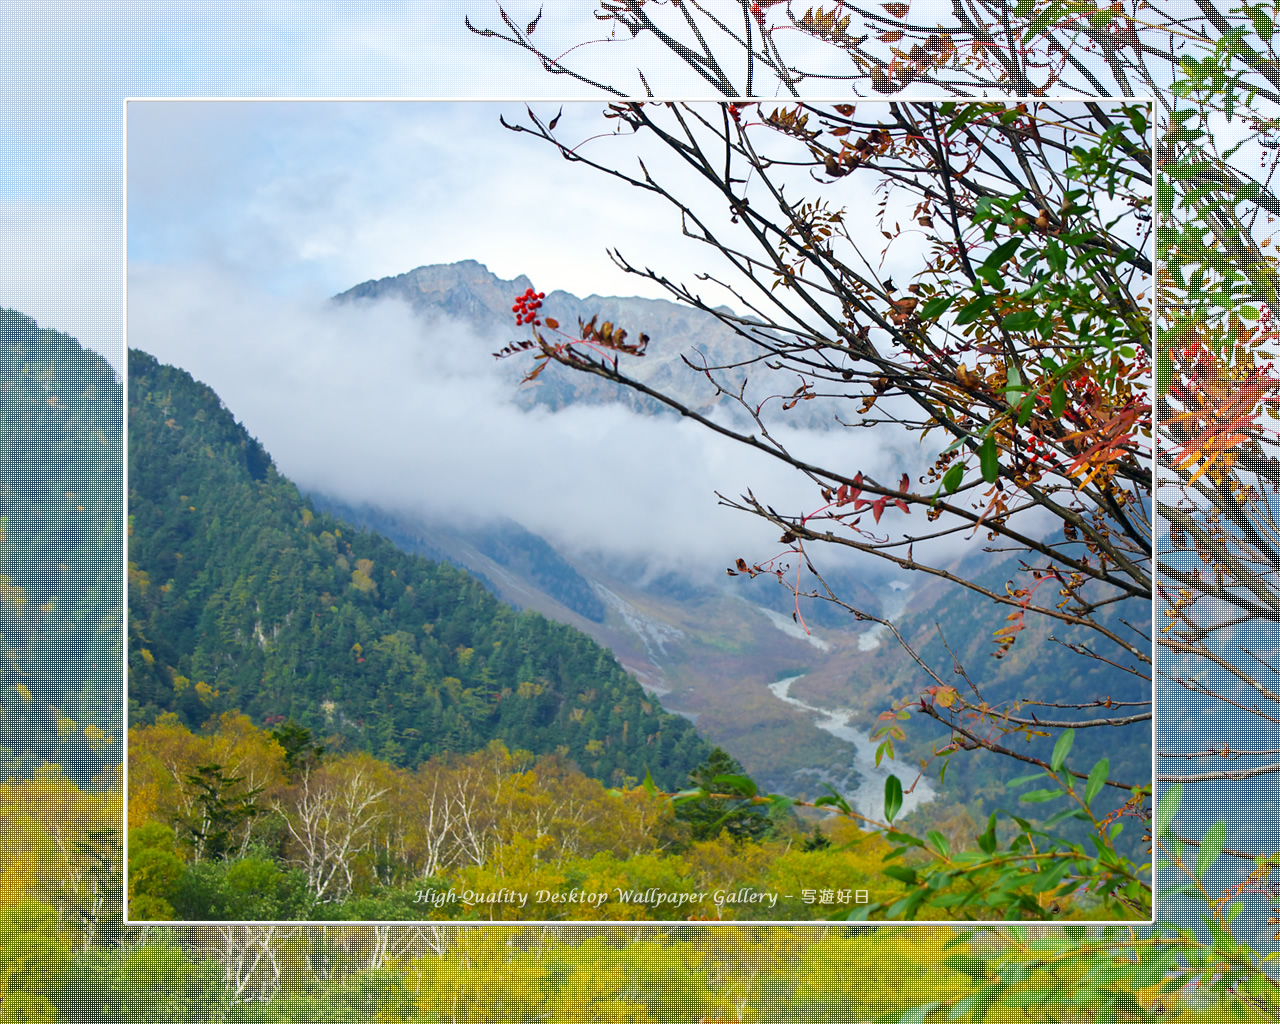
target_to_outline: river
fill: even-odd
[[[791,685],[802,678],[802,674],[782,679],[768,686],[771,692],[786,703],[819,716],[815,722],[818,727],[853,747],[854,757],[848,773],[841,777],[825,771],[814,772],[818,777],[836,788],[859,814],[877,821],[883,821],[885,779],[895,773],[904,784],[903,806],[899,817],[932,800],[936,794],[928,777],[921,777],[910,792],[905,792],[917,774],[911,766],[885,760],[878,767],[875,762],[875,746],[868,732],[850,725],[854,712],[847,710],[827,710],[810,705],[790,695]]]

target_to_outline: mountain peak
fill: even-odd
[[[524,274],[511,281],[502,280],[479,261],[468,259],[449,264],[423,265],[403,274],[364,282],[335,297],[335,301],[372,300],[393,296],[405,299],[418,313],[433,308],[469,319],[492,315],[494,310],[504,310],[509,307],[514,296],[533,285]]]

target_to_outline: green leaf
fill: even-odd
[[[1053,771],[1057,772],[1061,770],[1074,742],[1074,730],[1069,729],[1064,731],[1057,741],[1051,756],[1050,764]]]
[[[1089,805],[1105,785],[1109,770],[1108,759],[1104,758],[1096,763],[1090,772],[1087,780],[1084,798],[1085,804]]]
[[[756,797],[758,790],[756,784],[747,776],[734,774],[716,775],[712,781],[714,785],[731,791],[747,798]]]
[[[1206,161],[1201,160],[1183,164],[1176,163],[1166,164],[1164,169],[1166,174],[1170,177],[1177,180],[1186,180],[1212,171],[1212,166]]]
[[[890,865],[882,868],[882,873],[890,877],[909,885],[915,885],[918,881],[918,875],[915,869],[901,865]]]
[[[1003,318],[1002,323],[1003,328],[1009,331],[1025,331],[1039,322],[1040,314],[1034,310],[1021,310],[1010,314]]]
[[[957,296],[937,296],[928,300],[917,311],[920,319],[932,319],[938,316],[949,308]]]
[[[885,819],[891,823],[900,810],[903,802],[903,792],[901,783],[896,775],[890,775],[886,778],[884,791]]]
[[[977,837],[978,846],[984,854],[991,855],[996,851],[997,845],[997,841],[995,833],[997,812],[992,812],[989,818],[988,825],[986,831]]]
[[[1256,31],[1264,43],[1269,42],[1274,32],[1274,26],[1272,20],[1259,5],[1250,10],[1251,19]]]
[[[657,796],[657,791],[656,786],[648,770],[647,769],[642,785],[642,787],[648,795],[652,797]]]
[[[1060,275],[1065,272],[1068,256],[1067,252],[1058,244],[1057,240],[1052,238],[1047,241],[1045,248],[1045,258],[1054,272]]]
[[[1155,834],[1157,838],[1163,838],[1167,833],[1170,825],[1180,805],[1182,797],[1182,785],[1178,783],[1170,787],[1158,802],[1157,806]]]
[[[958,489],[962,482],[965,468],[963,463],[957,462],[948,469],[942,480],[942,486],[947,494],[953,494]]]
[[[1226,839],[1226,825],[1222,821],[1212,825],[1205,835],[1198,852],[1195,870],[1196,878],[1203,881],[1205,875],[1221,854]]]
[[[844,796],[828,783],[823,783],[824,787],[828,790],[828,794],[817,798],[814,802],[814,806],[835,806],[847,815],[854,814],[853,810]]]
[[[992,267],[999,269],[1010,259],[1021,245],[1023,240],[1021,237],[1015,237],[1001,244],[983,262],[983,267]]]
[[[1019,408],[1017,416],[1017,422],[1019,426],[1025,426],[1030,419],[1035,409],[1035,402],[1036,396],[1033,394],[1028,394],[1023,400]]]
[[[794,806],[797,802],[796,798],[792,798],[781,794],[772,794],[767,796],[767,800],[770,807],[775,807],[781,810]]]
[[[994,304],[996,294],[984,294],[980,295],[965,306],[956,317],[955,322],[957,326],[963,326],[976,321]]]
[[[943,962],[946,967],[954,971],[965,974],[979,982],[986,982],[989,976],[987,961],[977,957],[962,955],[953,955],[945,957]]]
[[[1064,793],[1057,789],[1041,789],[1028,792],[1021,795],[1020,802],[1046,802],[1061,797]]]
[[[1066,396],[1064,382],[1060,380],[1055,383],[1050,395],[1050,407],[1052,415],[1056,418],[1062,417],[1066,404]]]
[[[1002,290],[1005,284],[1004,279],[999,268],[988,265],[983,265],[976,268],[975,274],[992,287],[998,290]]]
[[[899,1019],[898,1024],[922,1024],[930,1014],[942,1004],[935,1001],[917,1006],[905,1012]]]
[[[989,435],[983,442],[979,449],[979,458],[982,476],[985,482],[994,483],[999,476],[999,468],[997,452],[994,437]]]

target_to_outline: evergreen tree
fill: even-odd
[[[260,811],[255,799],[262,791],[261,787],[237,791],[243,777],[227,774],[222,765],[206,764],[199,766],[185,778],[197,792],[194,809],[183,823],[184,830],[189,834],[196,852],[196,859],[222,860],[232,853],[237,831]]]
[[[764,837],[770,826],[765,806],[754,804],[748,794],[754,794],[756,786],[745,773],[740,763],[720,747],[715,747],[705,760],[689,774],[691,783],[704,792],[702,796],[679,805],[676,817],[690,826],[690,839],[696,842],[713,838],[726,831],[735,839],[757,841]]]

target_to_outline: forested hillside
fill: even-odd
[[[172,711],[192,729],[225,710],[239,710],[263,726],[293,719],[337,747],[368,752],[391,764],[413,767],[436,753],[476,750],[495,738],[536,753],[563,753],[593,777],[614,783],[650,774],[660,786],[678,787],[709,752],[688,721],[664,712],[604,649],[576,630],[504,606],[473,579],[454,567],[406,554],[380,535],[359,531],[312,509],[208,387],[140,352],[131,351],[129,369],[129,554],[130,704],[133,725]]]
[[[121,387],[109,363],[64,334],[39,328],[33,320],[14,311],[0,309],[0,654],[0,777],[30,777],[44,760],[56,762],[81,785],[121,759],[118,716],[122,657],[120,640],[121,488]]]

